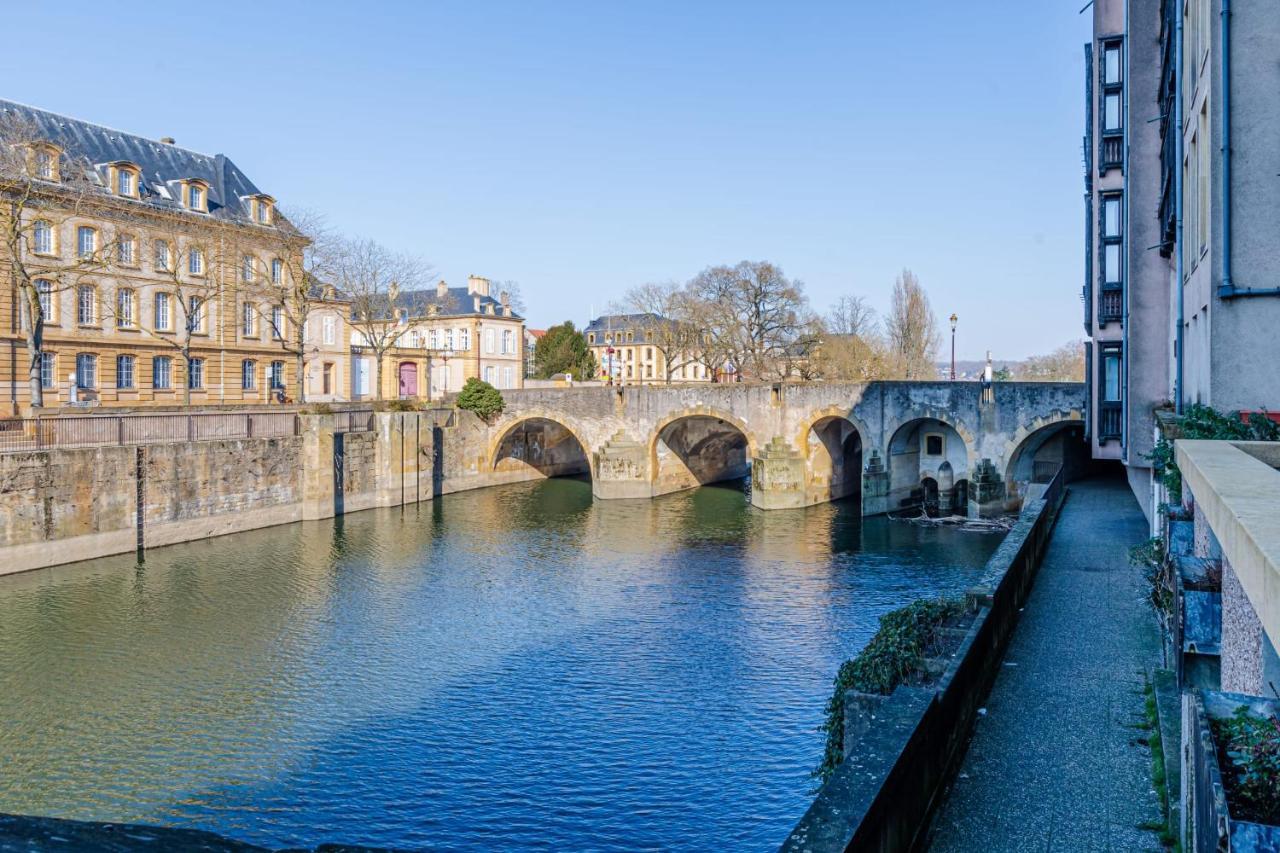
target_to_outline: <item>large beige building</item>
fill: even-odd
[[[276,204],[224,155],[207,155],[179,147],[171,140],[153,140],[1,100],[0,123],[9,168],[0,175],[6,206],[0,224],[8,238],[0,248],[0,265],[7,267],[0,310],[0,368],[5,408],[15,415],[32,410],[28,341],[33,319],[29,293],[43,316],[43,340],[37,361],[45,408],[69,405],[136,406],[260,403],[294,395],[298,349],[286,295],[305,243],[276,211]],[[323,343],[303,354],[307,359],[328,348],[334,355],[330,386],[332,400],[340,398],[339,354],[345,353],[345,333],[337,325],[332,348]]]
[[[378,362],[368,334],[357,321],[351,332],[352,399],[438,399],[460,390],[468,378],[479,378],[502,390],[524,387],[524,319],[514,312],[507,294],[491,295],[489,279],[470,275],[466,287],[450,287],[443,279],[433,288],[401,293],[389,307],[395,317],[379,318],[380,328],[390,330],[390,336],[380,330],[374,336],[394,343],[382,356],[381,395],[378,391]]]
[[[678,344],[682,336],[666,332],[676,322],[654,314],[605,315],[592,320],[583,332],[589,348],[596,357],[601,373],[600,377],[576,377],[582,379],[599,378],[625,384],[657,384],[712,381],[712,373],[698,357]]]

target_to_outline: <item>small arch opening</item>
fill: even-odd
[[[505,433],[494,455],[493,470],[498,473],[535,475],[546,478],[591,476],[590,462],[585,448],[569,428],[553,420],[542,418],[529,418],[514,425]]]

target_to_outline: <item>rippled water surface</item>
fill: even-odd
[[[748,507],[742,489],[711,487],[645,502],[593,502],[585,482],[554,480],[454,495],[415,507],[359,513],[335,522],[310,522],[152,551],[144,565],[115,558],[0,579],[0,811],[195,826],[275,846],[339,841],[433,849],[773,849],[809,804],[810,772],[823,748],[818,726],[836,667],[867,641],[880,614],[919,596],[964,589],[999,542],[996,537],[858,518],[849,503],[767,514]]]

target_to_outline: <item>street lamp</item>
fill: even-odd
[[[950,316],[951,340],[951,356],[950,377],[951,381],[955,381],[956,377],[955,348],[955,335],[958,319],[957,315],[954,313]]]

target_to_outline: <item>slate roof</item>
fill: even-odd
[[[107,190],[105,165],[119,161],[127,161],[138,166],[141,172],[140,200],[149,205],[170,210],[183,210],[176,181],[197,178],[208,184],[207,204],[209,216],[218,219],[252,224],[249,207],[244,198],[263,193],[229,158],[221,154],[209,155],[10,101],[0,98],[0,119],[10,114],[32,123],[43,140],[59,145],[68,157],[85,160],[93,164],[95,180]]]
[[[604,343],[603,334],[631,331],[635,333],[633,342],[647,342],[651,330],[660,324],[674,322],[654,313],[638,313],[636,314],[624,314],[606,315],[593,319],[583,331],[584,335],[591,332],[598,333],[597,346]]]
[[[510,317],[503,317],[501,301],[491,296],[480,296],[480,313],[475,310],[474,297],[465,286],[447,287],[444,296],[439,295],[436,287],[401,292],[396,302],[396,309],[406,309],[410,318],[424,318],[429,316],[429,306],[435,304],[440,307],[436,316],[474,316],[483,313],[487,310],[485,306],[492,306],[492,316],[510,320],[523,320],[521,316],[513,311]],[[378,319],[390,319],[389,315]]]

